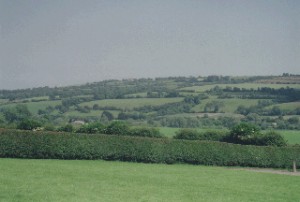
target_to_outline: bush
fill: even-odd
[[[278,133],[274,131],[270,131],[262,135],[262,136],[260,140],[261,145],[279,146],[285,146],[287,145],[287,141]]]
[[[265,134],[260,133],[260,130],[255,126],[251,124],[246,123],[242,123],[238,125],[234,127],[233,127],[229,134],[229,135],[224,137],[223,141],[228,142],[247,145],[268,146],[268,145],[275,146],[286,146],[287,144],[285,139],[279,134],[274,131],[270,131]]]
[[[201,134],[202,138],[201,136],[201,140],[217,141],[224,141],[222,140],[226,137],[227,133],[226,131],[208,130],[210,131],[206,131]]]
[[[79,133],[86,133],[90,134],[95,133],[102,133],[104,132],[104,128],[105,128],[103,124],[96,122],[92,122],[94,123],[90,123],[82,125],[76,132]]]
[[[129,135],[133,136],[148,137],[154,137],[156,138],[163,137],[163,136],[157,128],[137,127],[139,128],[135,128],[131,129],[130,128]]]
[[[260,132],[259,128],[254,125],[247,123],[242,123],[237,125],[232,128],[229,134],[225,139],[225,141],[226,141],[239,144],[256,145],[257,143],[257,136],[261,135],[260,134]]]
[[[39,127],[41,127],[42,124],[40,122],[30,119],[26,119],[22,120],[17,126],[17,129],[26,130],[31,130],[35,129]]]
[[[202,139],[201,135],[198,131],[194,129],[189,129],[185,128],[183,129],[179,129],[181,130],[177,131],[174,137],[174,139],[178,139],[191,140],[198,140]]]
[[[129,128],[128,124],[127,124],[124,122],[119,121],[115,121],[113,122],[109,125],[108,125],[104,131],[105,134],[124,135],[129,135]]]
[[[74,128],[73,129],[73,125],[69,124],[64,125],[66,126],[62,126],[57,129],[57,131],[62,132],[73,132]]]
[[[253,146],[232,144],[217,142],[178,140],[163,138],[149,138],[122,136],[93,134],[79,134],[48,132],[40,132],[0,129],[0,158],[24,158],[47,159],[98,159],[140,162],[163,163],[182,163],[226,166],[245,166],[282,168],[291,167],[293,159],[300,163],[300,147],[261,147]]]

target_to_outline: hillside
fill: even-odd
[[[264,130],[269,129],[280,129],[299,130],[300,104],[300,75],[286,75],[282,76],[263,76],[241,77],[219,76],[195,77],[175,77],[148,79],[109,80],[76,86],[58,87],[42,87],[30,89],[8,90],[0,90],[0,127],[14,128],[25,118],[37,121],[43,128],[54,129],[70,123],[75,127],[79,124],[91,122],[99,122],[106,124],[114,120],[125,121],[132,125],[139,125],[156,127],[191,128],[202,128],[227,129],[242,121],[252,123]]]

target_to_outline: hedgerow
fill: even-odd
[[[179,140],[164,138],[150,138],[123,136],[94,134],[78,134],[68,133],[28,131],[0,129],[0,157],[5,158],[24,158],[47,159],[98,159],[127,161],[153,163],[183,163],[209,165],[230,166],[275,167],[273,168],[286,167],[291,167],[293,159],[300,163],[300,147],[273,147],[242,145],[218,142],[200,141]]]

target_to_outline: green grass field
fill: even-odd
[[[270,109],[275,106],[279,107],[280,109],[286,111],[295,110],[296,108],[300,108],[300,101],[296,102],[292,102],[279,104],[272,105],[267,107],[267,109]]]
[[[155,202],[160,201],[180,202],[189,201],[212,201],[216,202],[220,201],[224,202],[229,201],[261,201],[265,202],[288,201],[298,201],[300,197],[300,176],[292,176],[232,169],[217,167],[182,165],[146,164],[136,163],[93,161],[89,161],[79,160],[75,161],[55,160],[32,160],[10,159],[0,159],[0,201],[10,202],[11,201],[33,202],[48,201],[63,201],[80,202],[89,201],[118,202],[151,201]]]
[[[110,99],[81,103],[80,106],[88,106],[92,107],[95,104],[97,104],[102,107],[114,107],[122,109],[132,109],[136,107],[140,107],[148,105],[155,106],[162,105],[168,103],[170,103],[179,102],[183,100],[183,98],[141,98],[137,99]]]
[[[201,101],[201,103],[197,105],[192,108],[192,111],[197,112],[203,112],[206,104],[209,102],[216,101],[221,102],[225,105],[219,109],[221,110],[219,111],[230,113],[234,113],[240,104],[246,107],[252,106],[257,104],[260,99],[240,99],[236,98],[224,99],[218,99],[215,97],[211,96],[211,98],[207,99]]]
[[[14,103],[1,106],[4,107],[13,107],[17,105],[17,104],[26,105],[27,105],[29,111],[34,114],[38,114],[37,113],[39,109],[43,110],[47,108],[49,106],[56,107],[54,106],[59,105],[61,104],[61,100],[56,100],[54,101],[46,101],[36,102],[20,103]]]
[[[288,142],[288,144],[300,144],[300,131],[294,130],[279,130],[276,132],[279,132]]]
[[[253,83],[242,83],[238,84],[212,84],[200,86],[195,86],[182,88],[179,90],[193,90],[196,92],[204,92],[213,88],[216,86],[218,86],[222,88],[230,87],[234,88],[235,87],[249,89],[255,89],[263,87],[267,87],[277,89],[281,88],[285,88],[288,86],[291,88],[299,89],[300,88],[300,84],[271,84]]]
[[[69,111],[65,113],[63,114],[67,116],[83,117],[81,118],[88,117],[101,117],[101,116],[103,112],[103,110],[92,110],[88,113],[82,113],[78,111],[72,110],[74,111]],[[118,117],[118,115],[120,112],[121,111],[113,110],[106,110],[113,114],[114,117]]]

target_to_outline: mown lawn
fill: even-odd
[[[120,201],[124,202],[129,201],[169,201],[173,202],[180,201],[248,201],[298,201],[300,197],[300,177],[266,173],[260,173],[242,170],[234,170],[226,168],[202,166],[149,164],[117,162],[93,161],[39,160],[0,159],[0,201],[20,201],[24,202],[29,201],[76,201],[80,202],[85,201],[96,201],[115,202]]]

